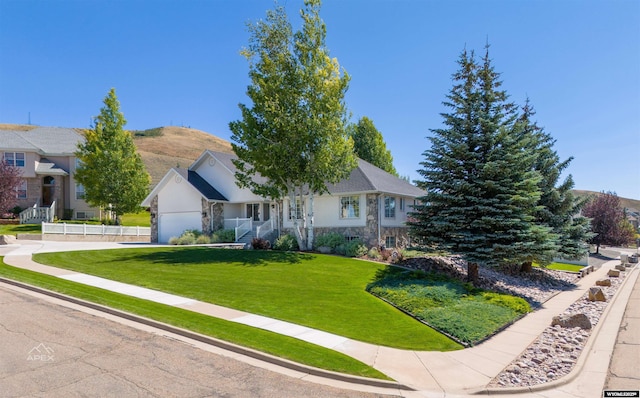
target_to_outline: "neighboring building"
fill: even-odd
[[[22,171],[22,183],[16,193],[18,206],[29,211],[21,215],[21,222],[32,223],[51,220],[55,217],[60,218],[87,219],[99,217],[99,212],[84,201],[84,190],[82,186],[77,184],[74,179],[74,173],[77,165],[74,153],[77,148],[77,144],[85,139],[76,130],[67,128],[37,127],[28,131],[10,130],[0,130],[0,158]]]
[[[293,226],[292,218],[296,214],[289,214],[289,198],[274,201],[254,195],[249,189],[237,187],[235,177],[236,168],[232,162],[236,155],[218,152],[206,151],[187,169],[172,168],[143,202],[141,206],[150,207],[151,216],[152,242],[166,243],[172,237],[180,236],[185,230],[195,229],[207,234],[220,229],[237,228],[238,241],[248,242],[255,236],[271,236],[289,232]],[[408,238],[406,225],[407,215],[416,198],[425,194],[422,190],[362,160],[358,160],[358,167],[353,170],[349,178],[328,186],[328,194],[314,196],[314,229],[316,237],[328,232],[337,232],[344,235],[347,239],[360,238],[369,246],[381,244],[391,247],[405,243]]]

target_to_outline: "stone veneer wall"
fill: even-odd
[[[212,217],[213,223],[212,231],[211,232],[219,230],[224,228],[224,205],[221,203],[217,203],[213,205],[213,207],[211,217]]]
[[[204,235],[210,235],[212,231],[211,230],[211,217],[209,207],[209,203],[207,199],[201,198],[201,212],[202,216],[201,221],[201,230]]]
[[[151,243],[158,243],[158,197],[157,195],[152,198],[150,209],[151,225],[150,224],[151,234]]]

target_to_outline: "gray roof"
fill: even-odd
[[[177,168],[173,169],[178,173],[195,188],[206,198],[209,200],[228,201],[226,197],[225,197],[198,174],[194,171],[185,169]]]
[[[73,129],[69,128],[51,127],[38,127],[28,131],[4,130],[0,130],[0,151],[9,150],[31,152],[37,152],[43,155],[55,156],[53,155],[64,156],[73,155],[77,148],[77,143],[84,141],[83,137]]]
[[[400,195],[402,196],[417,197],[424,196],[426,192],[404,180],[393,175],[361,159],[358,159],[358,166],[351,173],[349,177],[335,184],[328,184],[327,187],[330,194],[334,194],[364,192],[376,192]],[[238,170],[232,162],[233,159],[237,159],[237,155],[227,153],[210,151],[216,158],[234,173]],[[259,176],[254,177],[254,181],[259,182],[264,181],[265,177]]]
[[[66,176],[69,174],[66,171],[53,162],[45,158],[41,158],[39,162],[37,162],[37,166],[35,170],[36,174],[43,175],[61,175]]]

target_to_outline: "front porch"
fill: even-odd
[[[50,206],[39,206],[36,204],[24,210],[19,214],[19,218],[20,224],[39,224],[43,222],[47,222],[49,223],[53,222],[56,216],[56,201],[54,200]]]

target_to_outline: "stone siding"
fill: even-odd
[[[159,238],[158,233],[158,197],[157,195],[152,198],[150,208],[150,213],[151,221],[150,225],[151,231],[151,243],[157,243]]]

